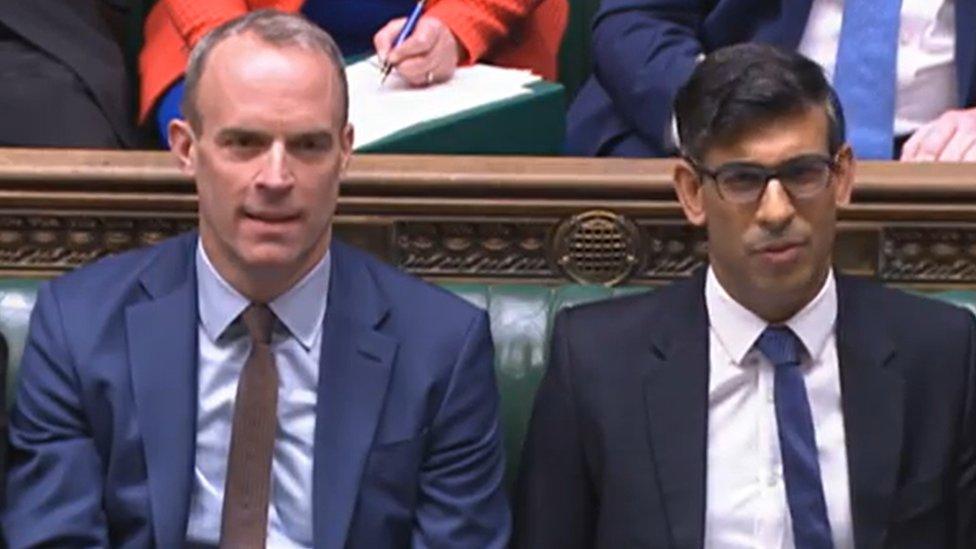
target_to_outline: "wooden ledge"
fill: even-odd
[[[338,233],[403,268],[427,277],[475,280],[577,280],[600,283],[656,282],[684,275],[703,260],[703,234],[686,225],[670,184],[675,160],[384,155],[356,155],[342,184],[336,220]],[[0,274],[48,276],[109,253],[153,242],[195,225],[196,199],[194,184],[179,171],[170,153],[75,150],[0,149]],[[842,210],[836,259],[845,270],[906,284],[976,285],[976,165],[864,162],[859,166],[853,204]]]

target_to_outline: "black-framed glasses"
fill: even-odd
[[[836,159],[825,155],[817,154],[808,154],[791,158],[773,167],[767,167],[760,164],[744,162],[732,162],[724,164],[713,170],[708,169],[690,157],[684,157],[702,178],[706,176],[715,182],[718,193],[723,200],[739,204],[747,204],[759,201],[771,179],[777,179],[792,199],[801,199],[812,198],[824,190],[830,184],[836,165]]]

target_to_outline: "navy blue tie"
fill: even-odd
[[[829,549],[833,547],[830,527],[822,485],[811,410],[800,366],[799,351],[801,343],[789,328],[782,326],[769,326],[761,335],[756,344],[759,349],[775,366],[774,390],[775,406],[786,491],[794,536],[795,548],[800,549]]]

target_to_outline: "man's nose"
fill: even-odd
[[[774,230],[783,228],[791,222],[796,213],[792,199],[779,179],[773,178],[768,183],[760,199],[758,208],[756,212],[756,221],[763,226]]]
[[[271,189],[281,189],[290,187],[294,181],[294,177],[291,171],[290,164],[290,160],[284,143],[280,142],[274,142],[266,153],[257,182],[260,186]]]

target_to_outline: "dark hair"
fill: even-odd
[[[185,89],[182,101],[181,109],[185,117],[198,132],[201,128],[201,117],[196,105],[199,82],[210,54],[215,47],[228,38],[245,34],[252,34],[267,44],[279,47],[294,47],[325,54],[330,60],[335,70],[340,89],[341,111],[342,123],[346,122],[348,114],[348,87],[343,58],[339,48],[328,33],[302,16],[263,8],[224,23],[204,36],[191,52],[185,76]]]
[[[741,137],[757,125],[802,112],[810,107],[823,107],[828,118],[828,151],[834,155],[844,143],[845,134],[843,113],[838,99],[819,65],[800,54],[764,44],[746,43],[717,49],[698,64],[687,83],[680,89],[675,99],[674,108],[681,151],[686,155],[699,160],[712,145]]]

